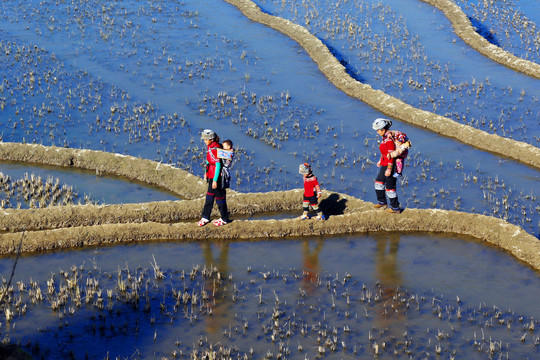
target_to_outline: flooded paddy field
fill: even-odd
[[[480,1],[474,2],[460,0],[456,2],[470,18],[473,25],[477,27],[479,32],[484,36],[492,43],[524,59],[531,60],[539,64],[540,60],[540,38],[538,26],[540,19],[540,13],[533,3],[526,1],[519,1],[507,0],[497,2],[496,6],[492,6],[493,3]]]
[[[434,7],[419,1],[394,1],[386,2],[363,0],[337,2],[323,1],[282,2],[260,0],[263,10],[302,25],[322,39],[345,65],[352,77],[403,100],[409,104],[489,132],[531,143],[538,146],[540,132],[538,106],[539,94],[537,80],[503,67],[482,56],[466,45],[455,35],[448,19]],[[527,37],[527,26],[513,30],[536,44],[531,45],[536,52],[540,44],[536,34]]]
[[[247,20],[238,10],[226,3],[192,2],[163,2],[158,4],[125,1],[104,6],[89,2],[40,3],[34,7],[18,2],[2,5],[2,48],[0,62],[5,71],[0,97],[3,118],[2,141],[28,142],[118,152],[173,164],[200,176],[203,153],[199,133],[202,128],[214,128],[222,138],[233,138],[239,151],[234,171],[234,189],[241,191],[279,190],[301,187],[301,179],[295,170],[300,162],[310,161],[324,187],[373,201],[373,178],[376,171],[377,139],[370,126],[373,119],[384,115],[336,90],[321,74],[314,63],[296,43],[273,30]],[[448,28],[431,31],[419,29],[413,34],[406,19],[425,16],[417,7],[444,22],[442,15],[422,3],[401,14],[402,9],[381,8],[386,20],[377,24],[357,23],[356,31],[367,32],[350,38],[340,30],[335,40],[329,35],[331,20],[310,21],[308,28],[339,52],[349,65],[357,67],[364,81],[399,97],[415,106],[422,107],[414,98],[449,100],[448,106],[470,123],[483,116],[487,119],[480,128],[490,132],[489,122],[496,121],[497,133],[536,145],[538,81],[509,70],[476,53],[460,41],[440,41],[441,37],[455,37]],[[393,128],[404,130],[415,143],[399,190],[403,206],[446,209],[493,214],[538,234],[538,174],[536,170],[396,121]],[[439,68],[450,61],[447,74],[432,70],[438,60],[410,59],[409,44],[398,46],[394,57],[360,45],[373,38],[390,42],[395,38],[391,31],[407,32],[421,51],[436,43],[429,56],[443,56]],[[419,71],[446,82],[437,89],[417,89],[407,78]],[[365,2],[355,4],[364,10],[355,14],[375,19],[378,6]],[[375,64],[395,69],[390,76],[371,71]],[[302,11],[303,7],[290,5],[275,13],[286,16],[290,7]],[[346,8],[338,7],[325,15],[338,17]],[[394,74],[398,66],[406,70],[402,76]],[[450,79],[450,73],[463,72],[456,80]],[[488,72],[492,86],[485,83]],[[393,81],[404,82],[402,89]],[[271,3],[260,3],[267,10]],[[382,25],[386,32],[377,35]],[[479,101],[489,109],[480,109]],[[512,120],[505,120],[510,111]]]
[[[86,171],[67,169],[49,166],[34,166],[18,163],[0,162],[0,182],[2,186],[0,197],[2,208],[35,208],[59,205],[96,204],[110,204],[130,202],[139,203],[154,201],[179,200],[179,197],[159,189],[153,188],[146,185],[127,181],[122,178],[99,175]],[[92,194],[91,198],[88,194]]]
[[[11,313],[4,312],[2,333],[40,358],[70,357],[106,358],[94,345],[102,344],[112,357],[188,357],[218,348],[246,358],[352,358],[363,356],[486,358],[538,356],[538,326],[537,322],[538,274],[486,244],[424,235],[370,235],[364,237],[245,243],[135,245],[21,257],[16,277],[26,285],[15,285]],[[206,127],[233,141],[238,152],[233,169],[233,189],[243,192],[262,192],[302,187],[297,164],[309,161],[324,189],[345,193],[367,201],[376,201],[373,188],[378,152],[377,136],[371,128],[372,120],[385,115],[334,88],[297,43],[275,31],[246,19],[236,8],[222,1],[13,1],[0,3],[0,94],[0,140],[115,152],[171,164],[201,177],[204,151],[198,134]],[[297,22],[321,39],[355,78],[415,106],[485,131],[540,146],[539,81],[495,63],[474,51],[455,35],[447,19],[436,8],[419,1],[257,1],[264,11]],[[397,190],[403,207],[449,209],[500,217],[538,237],[540,222],[540,175],[538,170],[393,119],[393,128],[406,132],[414,144]],[[58,204],[70,201],[68,187],[79,195],[72,202],[131,203],[174,199],[173,195],[117,179],[64,170],[0,163],[0,171],[14,180],[34,177],[67,187]],[[509,0],[490,4],[457,2],[499,47],[538,63],[537,11],[530,2]],[[255,215],[256,219],[293,217],[290,213]],[[9,276],[12,259],[3,259],[2,276]],[[32,207],[29,202],[11,201],[4,207]],[[16,307],[19,297],[28,303],[24,314]],[[43,299],[31,304],[39,285]],[[157,265],[165,272],[163,279],[155,279]],[[54,292],[46,287],[54,273]],[[1,200],[11,191],[0,189]]]
[[[535,358],[540,350],[537,298],[540,287],[538,274],[497,250],[472,239],[460,239],[434,234],[380,234],[333,238],[309,238],[298,240],[230,243],[209,241],[201,244],[170,243],[136,244],[20,257],[9,309],[12,317],[3,327],[2,333],[17,340],[37,358],[163,358],[202,358],[211,351],[236,358],[328,358],[333,359],[365,357],[426,358]],[[3,259],[0,265],[5,270],[10,268],[12,259]]]

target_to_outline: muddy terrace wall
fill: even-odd
[[[335,58],[327,47],[315,36],[309,33],[307,29],[288,20],[264,13],[256,4],[249,0],[224,0],[235,6],[248,18],[277,30],[288,36],[300,44],[317,64],[322,73],[338,88],[350,96],[359,99],[367,104],[391,117],[434,132],[447,137],[456,139],[464,143],[483,150],[516,160],[527,165],[540,169],[540,149],[532,145],[485,132],[464,124],[460,124],[448,118],[430,112],[415,108],[398,99],[378,90],[374,90],[370,85],[364,84],[352,78],[346,71],[345,67]]]
[[[172,166],[144,159],[124,155],[84,149],[71,149],[52,146],[48,147],[36,144],[25,144],[0,142],[0,160],[75,168],[95,171],[97,175],[109,174],[126,178],[162,188],[172,192],[183,198],[192,199],[200,196],[205,187],[203,180],[187,172],[180,172]]]
[[[97,205],[57,206],[30,210],[16,209],[5,209],[0,212],[0,231],[16,232],[26,230],[40,230],[108,224],[153,222],[166,223],[182,221],[192,221],[199,218],[204,202],[204,197],[194,200],[151,202],[138,204]],[[299,205],[302,201],[302,193],[300,189],[287,191],[243,194],[234,192],[228,194],[228,203],[231,216],[249,216],[257,213],[274,212],[301,211]],[[349,212],[370,209],[372,204],[342,194],[325,192],[325,198],[322,202],[322,206],[329,212],[335,214],[343,213],[345,207]],[[205,189],[200,195],[204,195]],[[217,212],[213,215],[218,216]]]
[[[456,34],[466,43],[481,54],[496,62],[508,67],[513,70],[518,71],[535,78],[540,79],[540,64],[518,57],[509,52],[504,50],[488,41],[475,31],[468,17],[457,4],[450,0],[421,0],[435,7],[442,11],[452,24]]]
[[[12,254],[23,237],[22,252],[31,252],[115,243],[158,240],[195,241],[211,239],[230,240],[245,240],[362,233],[376,231],[423,232],[441,232],[472,236],[500,247],[535,269],[540,271],[540,241],[516,226],[495,218],[476,214],[430,209],[407,209],[400,215],[390,214],[380,210],[372,210],[372,204],[343,194],[325,192],[320,205],[329,216],[327,221],[300,221],[295,219],[275,220],[237,220],[220,229],[210,225],[200,229],[194,221],[200,216],[205,188],[203,181],[185,171],[148,160],[97,151],[70,149],[27,144],[0,143],[0,160],[29,161],[34,163],[86,169],[124,176],[142,181],[147,178],[150,184],[190,197],[194,200],[169,201],[139,204],[62,206],[43,209],[27,210],[6,209],[0,212],[0,228],[8,233],[0,234],[0,254]],[[233,192],[228,199],[232,214],[252,214],[262,212],[300,210],[302,191],[298,189],[278,192],[244,194]]]

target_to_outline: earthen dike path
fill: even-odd
[[[206,187],[202,179],[175,167],[136,157],[90,150],[71,149],[30,144],[6,143],[0,142],[0,160],[83,169],[118,176],[173,192],[186,200],[155,202],[136,204],[57,206],[40,209],[0,209],[0,255],[14,254],[22,237],[21,251],[25,253],[118,243],[171,240],[176,241],[236,240],[251,241],[267,239],[280,239],[309,236],[353,234],[385,231],[416,232],[437,232],[471,236],[494,244],[540,272],[540,241],[519,227],[493,217],[454,211],[431,209],[406,209],[399,215],[373,209],[372,204],[347,195],[325,191],[320,205],[329,216],[327,221],[300,221],[295,219],[273,220],[240,220],[254,213],[298,211],[302,195],[301,189],[266,193],[241,193],[230,191],[228,201],[232,217],[237,219],[224,227],[207,226],[200,228],[196,223],[202,209]]]
[[[220,229],[210,225],[200,228],[196,225],[204,201],[205,185],[201,179],[183,170],[144,159],[98,151],[70,149],[30,144],[0,143],[0,160],[85,169],[101,174],[115,175],[171,191],[186,200],[135,204],[62,206],[28,210],[6,209],[0,211],[0,254],[14,254],[22,237],[21,252],[34,252],[114,243],[168,240],[183,241],[278,239],[306,236],[333,235],[387,231],[414,232],[437,232],[471,236],[498,246],[540,272],[540,241],[520,228],[497,218],[482,215],[435,209],[406,209],[400,216],[373,209],[371,204],[347,195],[325,191],[320,205],[330,217],[327,221],[269,220],[237,220]],[[324,44],[303,27],[284,19],[263,13],[251,0],[224,0],[234,5],[248,18],[276,29],[298,42],[318,65],[322,73],[337,87],[348,95],[359,99],[389,116],[463,142],[477,148],[510,158],[536,168],[540,168],[540,149],[532,145],[484,132],[442,116],[418,109],[352,78]],[[491,59],[535,78],[540,78],[540,65],[516,57],[490,44],[475,32],[465,14],[450,0],[422,0],[439,8],[449,18],[458,36],[475,49]],[[258,213],[298,210],[302,194],[301,190],[265,193],[230,193],[228,201],[232,216],[242,217]]]

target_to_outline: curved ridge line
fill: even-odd
[[[170,191],[184,198],[193,199],[200,197],[204,192],[206,185],[202,179],[188,172],[170,165],[132,156],[87,149],[74,149],[52,146],[47,146],[36,144],[27,144],[4,142],[0,142],[0,160],[48,165],[96,171],[96,175],[105,174],[112,174],[118,176],[122,176],[134,181],[138,181]]]
[[[0,142],[0,160],[73,168],[95,171],[100,173],[121,176],[171,191],[189,200],[152,202],[145,203],[67,206],[57,206],[39,209],[0,209],[0,230],[11,231],[54,229],[65,227],[88,226],[103,224],[151,221],[165,223],[199,218],[206,191],[206,183],[200,178],[184,170],[150,160],[94,150],[84,150],[34,144]],[[235,191],[227,192],[231,215],[250,215],[262,212],[298,210],[302,195],[301,189],[285,191],[260,193],[239,193]],[[332,197],[331,203],[347,202],[347,210],[352,211],[369,207],[369,203],[344,194],[324,191],[324,198]]]
[[[199,219],[203,205],[204,198],[192,200],[150,202],[144,203],[99,205],[57,206],[29,210],[27,209],[5,209],[0,212],[0,231],[19,232],[25,230],[47,230],[71,227],[91,226],[109,224],[154,222],[159,223],[169,223]],[[301,189],[295,189],[286,191],[259,193],[236,193],[228,197],[228,202],[231,215],[251,215],[259,213],[294,211],[299,211],[303,193]],[[332,204],[339,202],[347,203],[342,207],[348,212],[371,208],[372,204],[340,193],[324,191],[321,204],[326,202],[330,205],[321,205],[331,210]],[[216,209],[214,215],[218,215]]]
[[[509,224],[502,220],[483,215],[444,210],[408,209],[399,215],[391,214],[378,210],[359,211],[342,215],[332,216],[326,221],[301,221],[293,219],[281,220],[237,220],[224,227],[207,226],[202,229],[193,223],[162,224],[149,222],[140,224],[113,224],[40,231],[29,231],[25,233],[25,238],[22,248],[23,253],[116,243],[173,240],[185,242],[211,239],[224,241],[231,240],[279,239],[294,237],[364,233],[379,231],[416,232],[440,232],[471,236],[498,246],[538,271],[540,270],[540,242],[533,236],[514,225]],[[21,235],[14,233],[0,234],[0,254],[9,254],[14,251]]]
[[[50,227],[69,226],[53,230],[27,231],[23,245],[23,252],[30,252],[120,242],[158,240],[175,240],[193,241],[211,238],[220,239],[256,239],[345,234],[375,231],[445,232],[472,236],[498,246],[540,271],[540,242],[521,228],[499,219],[482,215],[435,209],[409,209],[399,215],[370,210],[370,204],[351,196],[324,192],[327,197],[334,196],[334,204],[347,203],[345,215],[332,215],[328,221],[322,222],[283,220],[235,221],[225,227],[217,228],[210,226],[202,228],[190,223],[160,223],[152,222],[169,209],[177,215],[188,219],[196,208],[200,210],[200,200],[174,202],[170,201],[139,204],[94,206],[67,206],[55,208],[32,210],[3,210],[0,214],[0,223],[4,225],[11,221],[16,223],[6,227],[10,231],[19,231],[29,229],[27,220],[38,222],[44,217],[50,217],[45,223]],[[183,170],[168,166],[169,172],[163,177],[162,164],[149,160],[91,150],[79,150],[28,144],[0,143],[0,159],[100,170],[107,173],[124,175],[127,171],[139,181],[146,181],[186,194],[195,194],[190,187],[203,185],[198,189],[204,193],[204,183],[197,177]],[[287,191],[250,194],[235,193],[231,198],[239,212],[277,211],[295,208],[300,204],[301,189]],[[19,234],[11,233],[0,234],[0,254],[11,254],[15,249]],[[103,211],[104,217],[88,216],[88,209]]]
[[[304,27],[285,19],[264,13],[257,5],[250,0],[223,0],[236,7],[249,19],[270,27],[284,34],[297,42],[317,64],[321,72],[339,89],[348,95],[358,99],[389,116],[453,139],[482,150],[509,158],[530,166],[540,169],[540,148],[526,143],[488,133],[470,126],[458,123],[449,118],[416,108],[380,90],[374,90],[370,85],[364,84],[352,78],[346,71],[345,67],[333,56],[328,48],[315,36]]]
[[[540,64],[519,57],[491,43],[475,31],[468,17],[458,5],[450,0],[420,0],[439,9],[451,23],[456,34],[467,44],[477,51],[491,60],[496,62],[509,68],[540,80]]]

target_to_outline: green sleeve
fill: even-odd
[[[213,181],[217,181],[221,170],[222,165],[220,160],[219,162],[216,163],[216,165]]]

